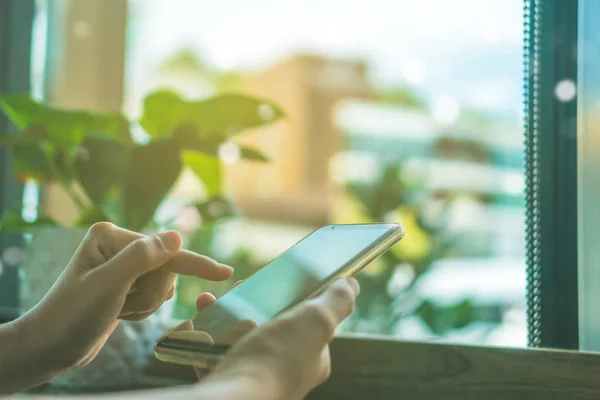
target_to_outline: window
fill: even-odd
[[[571,96],[577,85],[577,61],[571,56],[577,36],[576,19],[585,33],[586,26],[573,5],[559,13],[557,1],[525,1],[525,21],[522,1],[429,1],[297,3],[262,0],[251,5],[235,0],[209,5],[183,0],[49,2],[40,0],[36,33],[47,40],[34,41],[34,92],[59,106],[123,111],[138,117],[144,95],[158,88],[170,88],[189,98],[199,99],[229,91],[241,91],[277,101],[289,114],[284,122],[243,135],[239,143],[250,143],[267,153],[272,161],[265,165],[237,162],[224,151],[221,159],[226,165],[226,192],[244,216],[210,225],[188,240],[197,249],[236,265],[243,276],[251,272],[316,227],[325,224],[399,219],[408,229],[406,240],[359,275],[364,289],[356,314],[344,327],[345,331],[375,333],[404,338],[517,346],[527,344],[527,307],[533,334],[535,302],[544,310],[544,338],[529,344],[577,347],[577,273],[566,267],[577,264],[577,229],[573,215],[576,177],[575,141],[562,134],[574,132],[576,107]],[[203,191],[183,174],[162,210],[158,223],[174,218],[184,229],[199,227],[198,212],[180,206],[203,196]],[[187,316],[193,308],[192,299],[201,289],[221,293],[228,287],[181,281],[175,317]],[[45,188],[43,206],[67,221],[70,217],[68,203],[52,188]],[[578,48],[590,59],[579,66],[583,78],[591,82],[593,40],[586,37]],[[523,40],[526,44],[528,112],[523,116]],[[522,117],[537,128],[523,145]],[[544,205],[535,209],[535,195]],[[555,341],[551,332],[563,331]],[[529,304],[525,301],[529,278]],[[102,29],[109,20],[112,30]]]
[[[598,237],[596,226],[599,220],[597,203],[598,195],[598,143],[599,133],[598,128],[600,75],[598,73],[600,30],[593,22],[593,15],[598,12],[600,4],[587,0],[579,0],[578,60],[577,111],[578,115],[577,138],[579,142],[577,167],[579,172],[578,189],[578,202],[579,266],[579,304],[580,348],[584,350],[597,351],[600,347],[600,334],[597,327],[600,316],[596,309],[599,280],[597,262],[599,258],[597,241]]]
[[[344,332],[377,333],[399,338],[490,345],[554,347],[589,350],[600,349],[596,289],[600,284],[597,266],[597,161],[598,55],[597,2],[550,0],[431,0],[295,2],[228,0],[210,5],[191,0],[38,0],[36,17],[32,0],[0,1],[0,93],[29,92],[59,106],[123,111],[138,117],[144,95],[158,88],[170,88],[189,98],[199,99],[229,91],[242,91],[278,102],[289,114],[284,122],[245,134],[238,140],[258,147],[271,158],[270,164],[239,163],[235,145],[219,152],[226,167],[226,195],[234,201],[242,215],[207,224],[195,209],[181,206],[204,197],[204,188],[191,183],[188,173],[182,175],[157,219],[158,225],[172,219],[186,235],[190,247],[235,265],[239,277],[245,277],[317,226],[328,223],[400,220],[409,233],[403,242],[360,274],[363,289],[356,312],[343,327]],[[371,394],[373,378],[357,380],[351,355],[369,354],[380,382],[405,374],[401,368],[387,373],[393,362],[379,364],[381,353],[428,355],[427,362],[445,358],[444,347],[387,341],[343,339],[332,345],[352,361],[335,384],[354,394],[361,388]],[[451,347],[461,356],[483,354],[506,372],[489,381],[513,384],[512,374],[535,371],[526,380],[547,375],[524,364],[538,360],[529,353],[475,348]],[[17,269],[5,261],[21,238],[3,234],[0,238],[0,321],[15,317],[18,296]],[[230,288],[231,282],[219,285],[185,279],[180,282],[173,317],[189,316],[197,293],[206,289],[218,294]],[[0,211],[22,195],[8,171],[9,153],[0,148]],[[64,222],[73,217],[63,193],[44,186],[41,207]],[[584,363],[585,383],[597,376],[587,355],[551,355],[552,371]],[[415,379],[413,365],[404,388],[420,390],[432,364],[423,364],[423,380]],[[535,382],[559,396],[564,384],[545,379]],[[10,127],[0,118],[0,134],[10,133]],[[449,388],[429,380],[433,392]],[[500,396],[499,385],[488,385]]]
[[[209,5],[190,1],[129,1],[124,106],[129,114],[139,113],[143,96],[158,88],[170,88],[190,98],[203,98],[224,91],[237,90],[272,99],[287,110],[287,121],[241,138],[259,147],[273,159],[269,165],[238,163],[227,168],[228,192],[246,217],[222,226],[210,251],[225,259],[234,248],[248,253],[255,269],[316,227],[329,222],[342,223],[398,219],[408,227],[406,240],[359,275],[363,289],[355,317],[343,328],[347,331],[383,334],[412,339],[441,339],[456,342],[518,346],[526,346],[525,259],[525,166],[522,127],[522,1],[415,1],[253,2],[230,0]],[[172,195],[181,202],[201,194],[184,189]],[[203,286],[189,288],[192,293],[214,288]],[[183,290],[178,301],[188,301]]]

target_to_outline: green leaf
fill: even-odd
[[[280,108],[272,103],[265,100],[244,95],[230,94],[226,94],[203,101],[193,103],[190,108],[188,117],[190,122],[201,132],[222,134],[220,136],[224,138],[228,138],[244,130],[260,126],[274,122],[282,118],[284,114]]]
[[[79,218],[75,223],[75,227],[85,227],[85,228],[89,227],[97,222],[110,221],[109,217],[100,209],[96,207],[90,207],[81,214]]]
[[[122,144],[114,140],[100,137],[87,137],[78,149],[74,157],[75,175],[91,201],[98,206],[102,206],[108,201],[113,200],[118,196],[119,192],[123,185],[128,165],[128,160],[131,150]]]
[[[196,134],[188,129],[179,129],[174,135],[173,139],[182,150],[191,150],[207,154],[214,157],[218,157],[219,146],[215,143],[199,138]],[[240,156],[241,158],[249,161],[268,162],[269,158],[264,153],[257,149],[243,145],[236,144],[240,151]]]
[[[108,137],[118,141],[129,142],[130,138],[128,128],[128,123],[125,117],[119,113],[95,113],[79,110],[70,110],[54,108],[40,103],[25,95],[9,95],[0,97],[0,106],[8,117],[19,129],[23,130],[34,125],[43,126],[47,132],[49,141],[62,150],[69,153],[87,136],[91,134],[96,134]]]
[[[144,146],[135,147],[131,153],[127,170],[125,174],[124,201],[123,212],[126,228],[136,231],[142,230],[151,220],[156,210],[175,182],[181,170],[181,165],[178,146],[171,140],[155,140]]]
[[[27,95],[10,95],[0,97],[0,105],[11,122],[20,129],[25,129],[27,126],[35,124],[44,119],[47,109],[42,105],[36,102]]]
[[[33,125],[24,129],[18,134],[8,134],[0,137],[0,147],[11,147],[13,173],[18,180],[25,181],[28,179],[34,179],[40,182],[47,182],[56,178],[53,163],[55,155],[53,149],[45,141],[48,137],[45,128],[39,125]]]
[[[220,140],[216,140],[199,135],[195,128],[189,125],[185,125],[178,128],[173,134],[172,139],[181,150],[190,150],[204,153],[215,156],[217,155],[220,143]]]
[[[248,147],[247,146],[239,145],[240,153],[241,158],[250,161],[265,162],[269,162],[270,160],[263,152],[257,149]]]
[[[59,224],[48,216],[38,214],[37,220],[32,222],[26,221],[22,218],[22,205],[16,205],[9,208],[2,216],[0,223],[0,232],[25,233],[31,233],[37,229],[52,226],[59,226]]]
[[[204,153],[192,151],[185,151],[180,154],[184,165],[188,166],[203,183],[205,187],[208,197],[212,197],[221,193],[222,189],[222,167],[219,159],[213,156]]]
[[[153,138],[169,137],[186,120],[185,116],[189,109],[190,104],[182,99],[175,93],[168,91],[158,91],[147,96],[144,101],[143,113],[139,122],[143,129]]]
[[[43,126],[39,125],[32,125],[22,130],[22,131],[17,134],[11,133],[3,135],[0,135],[0,147],[10,147],[14,146],[18,144],[41,144],[48,140],[49,137],[46,130]]]
[[[12,164],[13,172],[17,179],[24,181],[29,179],[33,179],[41,183],[47,182],[54,179],[53,170],[49,156],[43,146],[34,144],[15,144],[12,149]]]
[[[191,128],[199,138],[215,137],[209,141],[214,145],[215,139],[220,143],[244,130],[275,122],[283,117],[284,113],[279,107],[268,101],[250,96],[235,94],[227,94],[196,102],[184,100],[174,93],[166,91],[160,91],[149,95],[145,100],[143,115],[139,123],[152,138],[169,137],[182,127]]]

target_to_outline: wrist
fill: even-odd
[[[7,328],[12,336],[11,343],[11,363],[13,372],[17,378],[21,376],[28,381],[27,387],[46,383],[71,368],[72,364],[63,356],[63,352],[59,342],[57,341],[52,329],[37,318],[34,309],[9,324]]]
[[[44,356],[36,354],[37,348],[34,343],[30,343],[21,324],[22,321],[17,320],[0,326],[0,342],[2,345],[2,350],[0,353],[0,384],[0,395],[21,391],[46,382],[58,374],[53,369],[47,367],[48,359]]]

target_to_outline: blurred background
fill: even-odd
[[[238,163],[241,154],[235,144],[220,147],[220,157],[225,166],[225,193],[236,209],[231,212],[216,202],[205,212],[185,205],[203,198],[205,189],[185,171],[160,210],[157,221],[188,233],[187,246],[236,266],[236,279],[249,275],[317,227],[330,223],[398,221],[406,225],[407,238],[357,276],[363,286],[357,310],[342,328],[345,332],[490,345],[526,346],[525,289],[524,159],[522,120],[522,0],[456,0],[330,0],[326,2],[275,0],[201,2],[190,0],[129,0],[120,15],[116,10],[94,16],[118,29],[124,26],[126,40],[121,44],[112,28],[98,31],[95,24],[79,15],[94,15],[93,3],[39,0],[34,35],[34,93],[67,106],[87,105],[81,84],[74,93],[71,84],[90,78],[69,73],[69,64],[88,74],[124,77],[120,80],[99,80],[89,91],[107,91],[116,83],[119,87],[118,105],[132,119],[140,116],[144,96],[157,89],[169,88],[192,100],[227,92],[242,92],[269,99],[285,109],[286,119],[246,135],[238,142],[262,149],[272,161],[265,164]],[[211,285],[191,279],[180,280],[173,317],[185,318],[193,311],[195,295],[205,290],[220,294],[231,284]],[[69,202],[50,189],[43,199],[49,213],[69,219]],[[87,47],[106,50],[95,58],[84,58]],[[112,52],[124,55],[113,72]],[[27,191],[34,202],[36,188],[29,184]],[[94,62],[94,68],[82,68],[86,62]],[[61,36],[60,44],[47,38]]]

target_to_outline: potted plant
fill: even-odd
[[[244,160],[263,162],[268,160],[259,150],[235,144],[231,141],[244,131],[277,121],[283,117],[281,109],[268,101],[239,94],[225,94],[199,101],[186,100],[169,91],[159,91],[146,96],[141,119],[132,122],[120,113],[102,113],[54,108],[26,96],[0,96],[0,107],[18,129],[17,134],[8,136],[0,145],[12,147],[12,166],[15,176],[22,180],[35,180],[40,186],[58,184],[71,199],[76,208],[77,220],[68,225],[39,212],[35,220],[24,219],[21,205],[16,204],[1,217],[0,230],[33,234],[30,245],[25,250],[22,265],[24,271],[22,305],[26,311],[42,298],[63,269],[89,226],[98,221],[109,221],[131,230],[149,233],[162,229],[154,217],[185,167],[190,168],[204,186],[206,197],[192,206],[201,211],[211,208],[211,204],[229,205],[222,195],[222,166],[218,154],[224,149]],[[164,328],[156,326],[156,321],[148,320],[140,323],[122,321],[102,352],[85,370],[65,375],[60,383],[71,386],[82,384],[84,377],[86,384],[125,386],[130,384],[150,353],[151,343]]]

